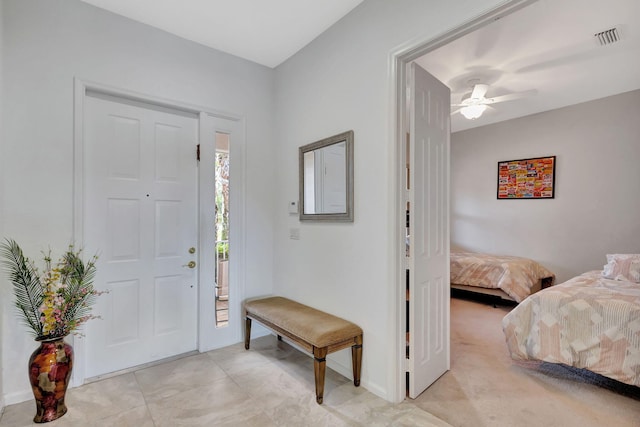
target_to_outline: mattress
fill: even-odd
[[[512,256],[503,256],[479,253],[452,251],[450,258],[450,281],[452,285],[461,285],[474,287],[482,289],[499,289],[516,302],[520,302],[534,292],[540,289],[540,281],[546,279],[545,286],[553,285],[556,276],[550,271],[537,262],[527,258]]]
[[[527,298],[503,318],[502,325],[511,357],[516,360],[533,360],[562,364],[584,369],[630,385],[640,386],[640,284],[618,280],[603,279],[600,271],[590,271],[551,288],[545,289]]]

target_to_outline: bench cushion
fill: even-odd
[[[245,302],[245,310],[249,316],[253,314],[265,320],[302,339],[315,347],[326,347],[362,334],[362,329],[354,323],[288,299],[281,297],[269,297]]]

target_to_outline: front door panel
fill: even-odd
[[[85,185],[84,228],[86,249],[99,252],[95,287],[108,292],[99,297],[95,312],[103,318],[89,323],[87,330],[86,377],[93,377],[194,350],[197,343],[197,264],[188,264],[198,258],[188,250],[198,247],[197,220],[197,165],[196,154],[198,119],[185,114],[110,97],[97,95],[85,97]]]

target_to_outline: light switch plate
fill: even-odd
[[[291,201],[288,206],[288,210],[290,214],[298,214],[298,202],[296,201]]]

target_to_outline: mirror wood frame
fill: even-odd
[[[354,164],[353,160],[354,154],[354,132],[351,130],[299,147],[299,221],[343,222],[353,222],[354,214]],[[346,154],[345,158],[346,164],[346,211],[338,213],[305,213],[304,200],[304,157],[305,153],[309,152],[342,142],[346,142]]]

